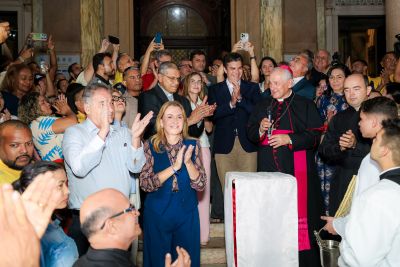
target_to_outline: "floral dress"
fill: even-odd
[[[321,117],[324,122],[325,129],[327,129],[328,121],[328,113],[332,112],[335,114],[348,108],[348,105],[345,99],[344,95],[333,93],[330,96],[326,95],[322,95],[317,101],[317,107]],[[334,172],[334,168],[323,161],[317,153],[316,158],[317,169],[321,184],[321,189],[323,197],[326,210],[327,212],[329,205],[329,199],[330,185]]]

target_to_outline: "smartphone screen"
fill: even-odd
[[[154,42],[158,44],[162,43],[161,42],[162,37],[160,32],[157,32],[155,36]]]
[[[48,37],[47,34],[43,33],[32,33],[31,36],[32,36],[32,40],[35,41],[47,41]]]

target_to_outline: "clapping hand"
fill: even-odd
[[[22,201],[19,193],[14,191],[10,184],[5,184],[0,189],[0,234],[1,238],[0,245],[0,266],[39,266],[40,246],[40,238],[32,225],[29,221]],[[46,228],[49,221],[47,219]],[[32,182],[35,183],[36,179]]]
[[[141,120],[140,119],[141,114],[139,112],[136,116],[131,128],[132,140],[132,146],[135,148],[139,148],[140,146],[140,138],[150,121],[153,116],[153,111],[151,111],[147,113],[145,117]]]
[[[58,96],[56,101],[54,102],[53,106],[56,110],[56,113],[64,116],[69,115],[73,113],[67,102],[67,100],[64,94],[62,94]]]
[[[237,102],[241,100],[240,87],[238,83],[239,82],[235,82],[231,83],[233,84],[233,91],[231,97],[231,105],[234,106],[235,106]]]
[[[193,163],[191,158],[193,153],[194,147],[193,145],[189,145],[189,146],[185,153],[184,157],[184,161],[185,165],[189,165]]]
[[[22,199],[26,214],[35,231],[38,238],[41,238],[45,232],[48,226],[49,221],[52,214],[58,204],[62,199],[62,192],[59,190],[54,190],[57,186],[56,181],[53,177],[53,173],[49,172],[38,175],[31,184],[27,188],[22,195]]]
[[[184,144],[179,150],[177,155],[176,158],[175,163],[173,165],[173,169],[176,171],[180,170],[182,166],[183,161],[184,153],[186,149],[186,147]]]
[[[107,135],[108,135],[110,128],[110,124],[112,120],[111,116],[111,112],[109,110],[110,108],[104,103],[102,103],[101,108],[101,112],[100,117],[101,115],[100,122],[100,127],[98,135],[101,139],[105,141]]]

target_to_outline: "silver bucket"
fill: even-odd
[[[340,253],[339,246],[340,242],[333,240],[323,240],[321,239],[319,234],[322,229],[321,228],[318,232],[314,230],[314,234],[316,238],[318,245],[319,245],[320,253],[321,266],[324,267],[338,267],[338,259],[340,255]]]

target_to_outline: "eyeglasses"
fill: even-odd
[[[122,102],[126,102],[126,98],[121,96],[112,96],[112,102],[116,102],[121,101]]]
[[[107,220],[115,218],[127,213],[131,212],[136,210],[134,205],[130,205],[129,208],[126,209],[107,218],[102,225],[101,224],[100,230],[104,230],[103,229],[105,226]]]
[[[176,77],[168,76],[164,74],[162,75],[166,77],[170,80],[173,81],[177,81],[179,84],[180,80],[180,77]]]

